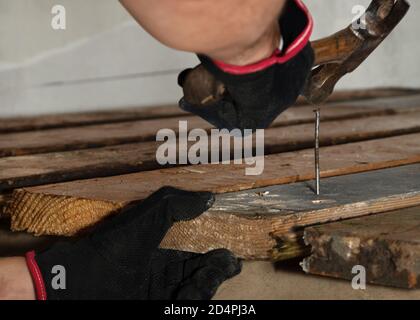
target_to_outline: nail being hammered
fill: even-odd
[[[316,195],[320,195],[320,173],[319,152],[319,141],[320,121],[320,109],[318,108],[314,110],[316,118],[315,125],[315,178],[316,182],[315,191]]]

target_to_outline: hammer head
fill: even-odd
[[[303,94],[310,103],[317,104],[323,103],[330,95],[333,91],[336,84],[344,75],[353,71],[372,53],[400,22],[404,17],[408,11],[410,6],[406,0],[373,0],[363,16],[355,23],[353,23],[345,29],[326,39],[316,41],[312,43],[315,52],[316,58],[315,66],[308,80]],[[329,56],[325,57],[325,48],[331,48],[333,51]],[[342,50],[336,48],[342,44]],[[320,58],[321,52],[324,56]]]

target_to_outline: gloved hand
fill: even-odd
[[[195,218],[211,207],[215,197],[209,192],[190,192],[167,187],[163,187],[139,204],[105,221],[90,235],[74,243],[60,243],[45,251],[37,253],[29,252],[26,256],[28,267],[32,276],[38,299],[210,299],[220,284],[227,279],[239,273],[241,269],[241,263],[228,250],[220,249],[203,255],[176,251],[158,249],[160,242],[174,222],[187,220]],[[64,266],[66,289],[55,289],[52,281],[57,275],[52,272],[54,266]]]
[[[246,66],[235,66],[216,61],[204,55],[198,55],[202,64],[194,69],[185,70],[178,76],[178,83],[184,90],[184,95],[179,104],[182,109],[195,114],[203,118],[220,129],[225,128],[231,130],[235,128],[244,129],[260,129],[267,128],[278,115],[294,103],[303,90],[313,65],[314,59],[314,54],[309,41],[313,26],[312,18],[301,0],[288,0],[279,20],[280,29],[283,41],[283,50],[276,50],[271,57],[257,63]]]

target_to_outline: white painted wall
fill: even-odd
[[[104,109],[142,105],[152,105],[177,102],[182,94],[176,83],[177,72],[198,62],[194,55],[175,51],[161,45],[136,25],[117,0],[0,0],[0,116],[7,116]],[[411,0],[412,8],[406,19],[381,47],[367,60],[361,68],[340,83],[340,88],[349,88],[383,86],[399,86],[420,87],[420,46],[417,33],[420,29],[420,6],[417,1]],[[357,4],[369,5],[369,0],[306,0],[316,20],[314,39],[328,35],[348,25],[352,18],[351,8]],[[51,29],[51,9],[54,4],[64,5],[67,11],[67,30],[55,31]]]

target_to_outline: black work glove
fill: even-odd
[[[277,49],[271,57],[255,64],[241,67],[229,65],[215,61],[204,55],[198,55],[202,64],[194,69],[186,69],[178,76],[178,84],[184,88],[184,96],[179,103],[180,107],[186,111],[196,114],[220,129],[263,129],[268,127],[279,114],[295,103],[298,97],[302,92],[313,65],[314,59],[314,54],[309,41],[313,25],[311,16],[300,0],[288,0],[279,21],[284,46],[282,52]]]
[[[45,251],[37,253],[30,252],[26,255],[28,267],[32,276],[38,299],[194,299],[210,299],[220,284],[224,281],[240,272],[241,264],[228,250],[220,249],[203,255],[176,251],[158,249],[159,244],[174,222],[187,220],[195,218],[211,207],[215,197],[209,192],[189,192],[168,187],[164,187],[137,205],[104,222],[90,235],[74,243],[60,243]],[[54,266],[63,266],[65,271],[65,289],[57,289],[57,274],[53,272]]]

